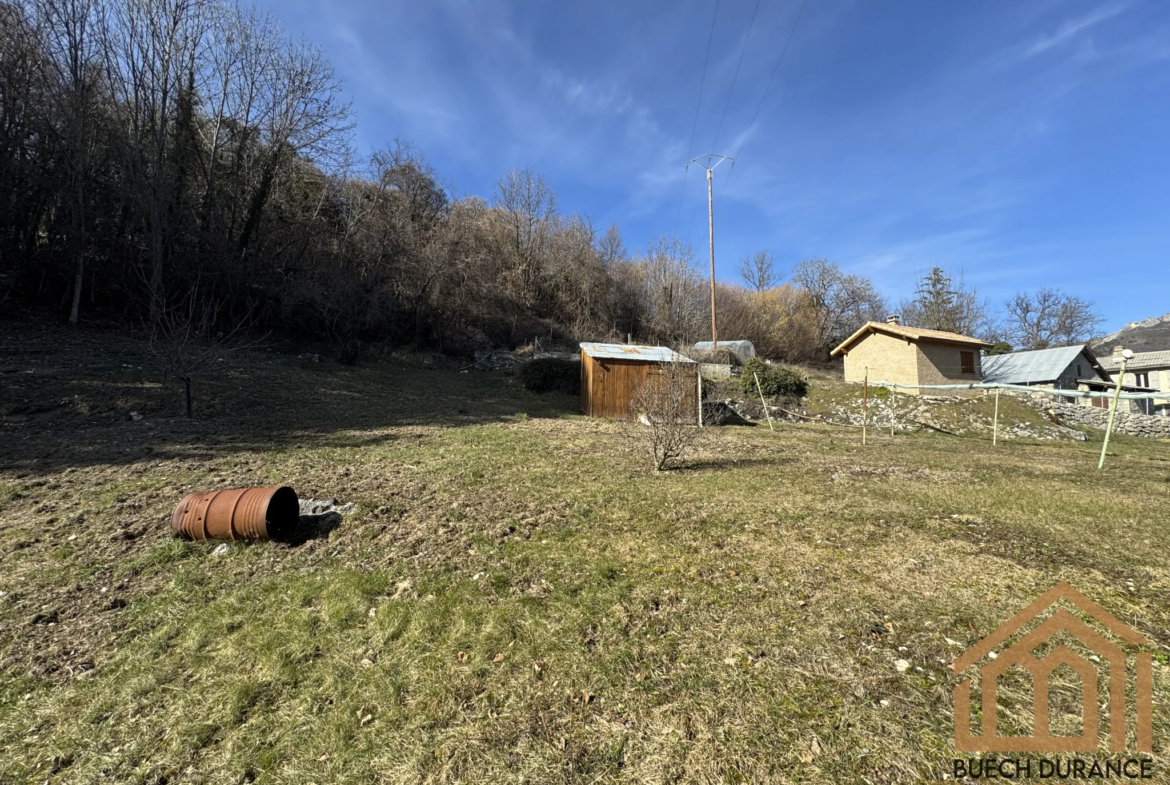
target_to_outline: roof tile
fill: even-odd
[[[989,342],[951,332],[891,324],[887,322],[869,321],[832,351],[832,355],[838,355],[844,351],[867,331],[881,332],[906,338],[912,340],[931,340],[952,343],[967,344],[977,346],[991,346]]]

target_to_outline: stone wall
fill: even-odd
[[[1049,395],[1021,394],[1021,398],[1034,407],[1055,417],[1063,423],[1104,430],[1108,427],[1109,409],[1077,405],[1072,403],[1059,402]],[[1145,415],[1131,412],[1117,411],[1113,432],[1131,435],[1170,439],[1170,417]]]
[[[846,382],[862,383],[868,366],[870,382],[887,381],[895,383],[913,385],[919,384],[916,346],[905,339],[876,332],[871,332],[858,340],[849,350],[844,359],[844,378]]]
[[[926,341],[917,343],[918,375],[920,385],[944,385],[977,383],[982,381],[980,361],[980,349],[976,346],[965,347]],[[922,395],[946,395],[971,397],[982,395],[980,391],[963,390],[937,391],[923,390]],[[963,373],[961,355],[965,352],[970,353],[973,364],[971,373]]]

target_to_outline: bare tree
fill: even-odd
[[[349,133],[352,129],[349,104],[340,102],[341,84],[321,50],[306,42],[289,42],[267,71],[268,79],[264,86],[268,101],[267,111],[261,119],[263,153],[260,157],[257,176],[237,243],[240,255],[248,251],[278,178],[302,156],[312,157],[319,167],[327,168],[349,158]]]
[[[827,349],[834,343],[846,337],[866,322],[883,318],[887,309],[886,302],[867,277],[843,273],[835,263],[822,259],[811,259],[802,262],[793,270],[792,282],[807,294],[817,314],[817,331],[820,336],[822,349]]]
[[[757,291],[720,284],[717,288],[717,304],[721,327],[727,334],[751,341],[759,356],[789,362],[813,362],[824,359],[820,336],[817,332],[817,314],[807,294],[788,284],[782,284],[763,291]]]
[[[633,435],[652,458],[657,471],[663,470],[672,461],[683,456],[703,433],[698,426],[697,365],[681,363],[662,363],[644,382],[635,389],[631,397],[631,408],[637,420],[631,427],[635,429]]]
[[[628,255],[624,245],[620,229],[613,223],[598,240],[596,246],[596,253],[604,268],[608,270],[617,264],[626,260]]]
[[[1100,334],[1100,327],[1105,321],[1103,316],[1096,311],[1093,303],[1074,296],[1066,296],[1058,311],[1056,328],[1053,338],[1067,345],[1087,342]]]
[[[644,253],[637,258],[629,270],[632,285],[636,290],[642,331],[647,338],[671,345],[692,343],[702,332],[709,313],[706,284],[696,264],[692,247],[683,244],[676,238],[662,237],[649,243]]]
[[[193,382],[227,354],[257,343],[241,341],[248,324],[242,321],[224,329],[222,323],[222,301],[205,294],[196,283],[176,304],[163,306],[151,327],[150,350],[167,378],[173,377],[182,382],[186,417],[194,417],[193,394]]]
[[[219,190],[220,180],[226,176],[237,187],[245,180],[245,173],[253,166],[257,152],[252,142],[263,119],[269,115],[270,91],[266,89],[266,82],[283,44],[279,26],[271,15],[232,5],[215,7],[209,27],[208,56],[200,62],[203,66],[197,86],[202,94],[205,119],[196,129],[201,143],[198,148],[203,194],[199,220],[205,242],[212,227],[213,217],[225,211],[234,215],[228,204],[237,201]],[[227,220],[222,228],[229,235],[234,237],[237,227],[234,220]]]
[[[779,283],[779,277],[775,271],[774,257],[770,252],[760,251],[748,256],[743,257],[739,263],[739,270],[740,276],[748,286],[758,292],[769,289]]]
[[[208,0],[115,0],[110,13],[105,15],[104,43],[111,94],[109,104],[117,110],[125,134],[121,151],[127,179],[133,186],[133,194],[147,231],[146,255],[149,267],[147,277],[152,321],[161,317],[164,306],[164,278],[168,249],[173,238],[175,212],[173,201],[182,188],[176,181],[176,125],[183,121],[179,109],[185,95],[189,105],[195,63],[201,54],[201,44],[206,27]]]
[[[350,149],[349,116],[333,71],[318,49],[287,38],[272,15],[222,0],[0,0],[0,303],[20,298],[39,308],[58,308],[74,322],[87,307],[157,322],[156,344],[189,345],[185,335],[202,334],[198,312],[179,318],[174,293],[214,282],[219,323],[231,324],[245,313],[294,335],[332,340],[339,360],[352,362],[365,341],[425,344],[450,352],[524,343],[539,335],[564,340],[636,335],[642,341],[689,343],[706,335],[709,301],[706,281],[689,247],[667,237],[638,253],[628,252],[616,225],[600,232],[588,216],[559,214],[554,193],[542,177],[528,169],[504,175],[491,204],[474,196],[453,201],[436,173],[408,143],[395,141],[358,167]],[[754,295],[721,288],[730,325],[786,356],[802,356],[792,344],[821,351],[824,340],[867,314],[875,295],[869,283],[829,267],[831,290],[817,311],[818,339],[809,341],[812,295],[780,288],[767,255],[755,259]]]
[[[56,89],[55,103],[61,118],[63,160],[68,186],[67,207],[69,215],[69,251],[75,269],[69,323],[75,325],[78,321],[85,267],[88,191],[94,114],[96,107],[97,80],[94,72],[99,69],[102,55],[99,24],[105,11],[98,0],[37,0],[35,8],[46,35],[47,61],[53,64],[55,72],[51,83]]]
[[[1040,349],[1085,343],[1094,337],[1105,319],[1095,311],[1092,303],[1077,297],[1066,295],[1053,288],[1041,288],[1033,294],[1018,293],[1006,303],[1009,330],[1014,343],[1024,349]]]
[[[528,302],[534,301],[537,295],[537,285],[539,258],[546,248],[550,233],[551,221],[557,212],[556,197],[542,176],[525,167],[522,171],[513,169],[498,181],[494,205],[504,217],[512,242],[515,259],[515,273],[523,295]]]

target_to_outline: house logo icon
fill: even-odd
[[[981,668],[982,727],[979,735],[971,734],[971,678],[964,679],[955,687],[955,750],[970,752],[1043,752],[1047,753],[1096,752],[1099,747],[1100,726],[1098,684],[1099,675],[1108,680],[1109,751],[1122,753],[1126,748],[1127,720],[1131,716],[1127,704],[1127,653],[1068,610],[1061,608]],[[951,667],[960,675],[1062,600],[1066,601],[1128,644],[1143,645],[1149,641],[1068,584],[1062,581],[961,656]],[[1016,664],[1032,675],[1033,715],[1033,734],[1029,736],[1000,735],[997,726],[997,695],[1000,677]],[[1049,680],[1054,671],[1064,664],[1081,678],[1081,736],[1051,736],[1049,710]],[[1137,751],[1152,752],[1152,681],[1153,659],[1150,653],[1138,653],[1135,658],[1136,696],[1133,717]],[[1041,658],[1032,653],[1058,634],[1070,636],[1095,654],[1090,660],[1065,645],[1058,645]]]

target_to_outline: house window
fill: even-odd
[[[1139,387],[1149,387],[1149,373],[1141,373],[1135,375],[1135,385]]]
[[[974,352],[964,351],[960,351],[961,371],[964,374],[975,374],[975,357]]]

